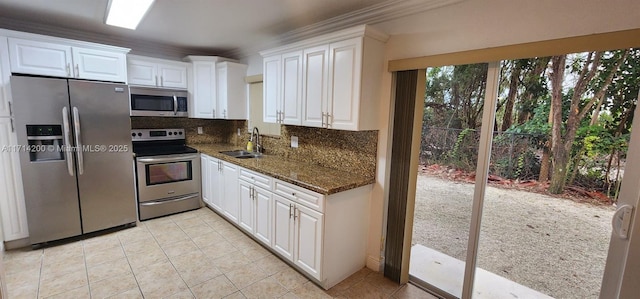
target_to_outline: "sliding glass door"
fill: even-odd
[[[627,154],[640,152],[640,128],[632,122],[637,110],[639,68],[634,65],[640,65],[640,50],[629,50],[581,53],[489,63],[485,75],[471,74],[469,67],[477,65],[430,68],[427,72],[421,158],[416,196],[410,274],[412,281],[445,297],[460,298],[628,298],[627,294],[637,294],[640,258],[631,253],[640,251],[640,222],[633,216],[640,197],[640,155]],[[450,146],[438,125],[455,123],[470,113],[456,114],[465,107],[464,92],[478,108],[475,125],[463,122]],[[461,82],[469,84],[482,82],[482,98],[472,98]],[[475,159],[471,169],[465,169],[464,160]]]

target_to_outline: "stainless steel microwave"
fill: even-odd
[[[177,90],[150,88],[137,87],[130,87],[130,100],[131,116],[150,116],[173,117],[188,117],[188,93],[184,90]]]

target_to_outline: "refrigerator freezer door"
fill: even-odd
[[[32,162],[32,158],[25,148],[20,148],[19,152],[27,213],[30,242],[35,244],[79,235],[82,233],[76,179],[69,170],[67,159],[73,159],[71,155],[63,155],[64,159]],[[19,145],[28,145],[27,134],[27,125],[46,125],[63,127],[63,108],[68,107],[68,94],[67,81],[59,79],[12,76],[10,81],[12,89],[16,126],[16,131]]]
[[[122,84],[100,83],[85,81],[69,80],[70,104],[74,112],[73,126],[84,149],[76,155],[76,160],[83,161],[81,166],[79,161],[78,169],[84,170],[77,172],[83,232],[88,233],[136,221],[136,202],[134,188],[134,164],[130,134],[131,130],[129,114],[129,96],[128,87]]]

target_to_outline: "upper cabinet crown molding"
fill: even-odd
[[[318,36],[301,41],[270,49],[259,52],[260,55],[264,57],[281,54],[293,51],[328,43],[352,38],[366,36],[385,44],[389,37],[387,34],[368,25],[361,25],[350,28]]]

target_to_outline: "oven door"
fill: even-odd
[[[200,160],[198,154],[178,154],[176,155],[169,155],[142,157],[136,158],[137,163],[138,199],[140,203],[168,198],[173,198],[178,199],[182,196],[192,195],[200,192]]]

